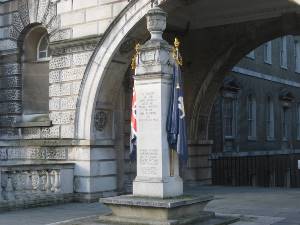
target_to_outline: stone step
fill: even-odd
[[[238,219],[240,218],[229,217],[225,217],[218,216],[211,218],[206,221],[199,222],[193,225],[227,225],[232,224],[240,220]]]

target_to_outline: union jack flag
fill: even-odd
[[[131,131],[130,148],[130,158],[131,160],[135,160],[136,158],[137,140],[137,127],[136,110],[136,95],[135,88],[133,85],[132,102],[131,119]]]

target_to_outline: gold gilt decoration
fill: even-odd
[[[132,70],[135,70],[137,66],[137,62],[140,49],[140,45],[138,42],[135,47],[135,51],[136,51],[132,59],[132,61],[131,66]]]
[[[173,52],[173,56],[178,65],[182,66],[183,64],[183,60],[181,56],[179,51],[180,43],[179,39],[176,36],[174,43]]]

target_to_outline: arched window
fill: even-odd
[[[50,53],[49,52],[49,40],[47,32],[45,35],[43,35],[39,41],[37,48],[37,61],[49,60]]]
[[[49,51],[49,42],[47,30],[41,26],[36,26],[28,31],[24,36],[22,44],[23,49],[22,54],[21,60],[22,66],[22,106],[23,108],[22,119],[16,126],[24,127],[29,126],[50,126],[49,113],[49,60],[50,56]]]
[[[271,97],[269,97],[267,98],[266,107],[266,132],[267,140],[273,140],[274,138],[274,105],[272,100]]]
[[[256,102],[254,96],[250,94],[247,99],[248,111],[248,139],[252,140],[255,139],[256,139]]]

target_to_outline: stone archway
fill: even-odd
[[[176,27],[177,22],[176,5],[184,7],[193,5],[197,1],[175,1],[170,4],[165,0],[165,7],[170,13],[171,26],[165,32],[171,36],[175,34],[181,38],[183,43],[182,53],[185,58],[186,67],[183,72],[192,75],[185,79],[186,89],[188,89],[187,100],[187,107],[190,132],[190,138],[192,141],[207,138],[207,134],[208,120],[213,100],[225,73],[241,58],[249,51],[264,42],[271,39],[285,34],[294,32],[298,22],[297,15],[292,13],[282,16],[278,15],[272,19],[265,19],[257,18],[250,22],[244,22],[238,19],[236,23],[232,24],[233,21],[227,21],[228,25],[219,26],[215,25],[211,28],[200,27],[194,30],[190,28],[189,23],[179,21],[180,27]],[[134,40],[144,41],[147,37],[143,31],[143,19],[148,10],[151,6],[151,1],[147,0],[140,0],[138,1],[131,1],[129,5],[124,9],[107,30],[92,57],[86,70],[84,78],[81,85],[80,93],[77,104],[76,118],[75,123],[76,138],[90,140],[94,139],[93,129],[95,114],[95,108],[105,108],[111,110],[115,109],[113,105],[118,97],[113,90],[119,90],[124,76],[128,68],[132,51],[128,51],[124,53],[120,53],[121,46]],[[202,135],[200,121],[202,116],[205,118],[203,126],[205,130]],[[199,171],[199,167],[190,173],[196,178]],[[199,146],[195,146],[195,150],[199,152]],[[287,26],[292,19],[293,25]],[[277,29],[270,29],[273,27],[277,27]],[[198,45],[201,41],[204,43]],[[265,31],[260,34],[261,30]],[[198,162],[202,161],[197,159]]]

